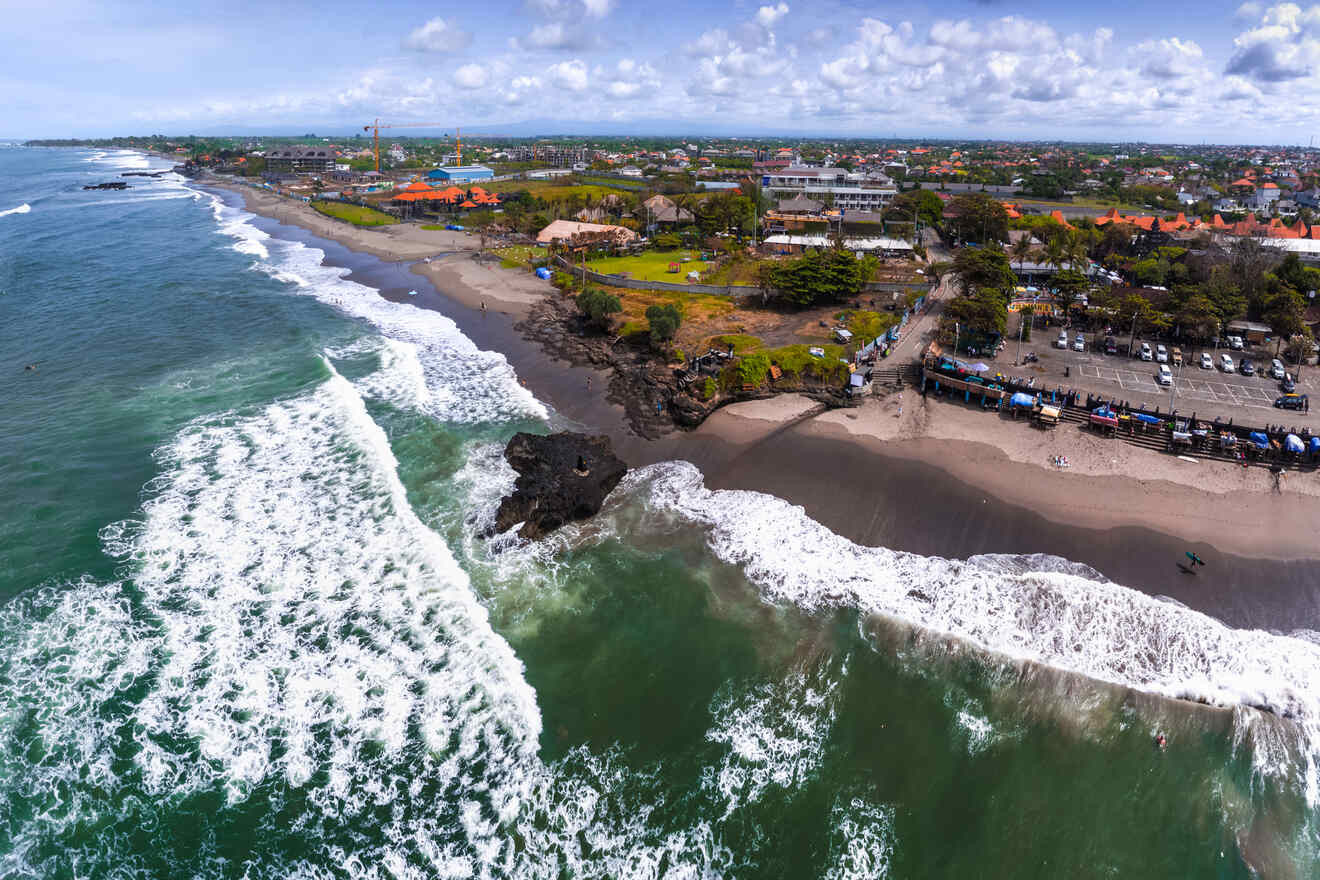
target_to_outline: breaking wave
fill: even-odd
[[[391,341],[389,367],[372,379],[368,394],[417,410],[439,420],[464,424],[520,419],[545,420],[548,410],[518,380],[511,366],[501,354],[480,349],[460,331],[452,320],[438,312],[386,300],[373,288],[346,280],[347,271],[322,265],[324,252],[301,243],[275,240],[251,224],[252,214],[228,206],[213,196],[213,209],[222,233],[238,240],[233,249],[258,257],[257,268],[301,292],[366,321]]]
[[[31,210],[31,205],[27,203],[24,203],[16,207],[2,211],[0,211],[0,217],[12,215],[29,213]]]
[[[706,527],[710,549],[722,560],[738,565],[768,598],[813,611],[846,606],[868,614],[888,616],[966,640],[986,650],[1172,698],[1243,708],[1241,726],[1263,711],[1297,722],[1307,737],[1302,749],[1270,750],[1257,757],[1257,768],[1295,782],[1311,805],[1320,802],[1317,768],[1320,746],[1320,648],[1311,642],[1258,631],[1236,630],[1197,612],[1094,577],[1091,570],[1056,561],[1036,571],[1021,557],[977,558],[963,562],[856,545],[809,518],[801,508],[760,492],[707,490],[699,470],[683,461],[654,465],[628,475],[621,488],[641,493],[652,512],[685,517]]]

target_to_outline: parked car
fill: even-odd
[[[1171,366],[1180,367],[1184,365],[1183,353],[1180,347],[1175,347],[1170,351]]]
[[[1073,350],[1080,352],[1084,352],[1086,349],[1084,334],[1077,333],[1073,342]]]
[[[1302,410],[1307,408],[1307,395],[1292,393],[1283,395],[1275,400],[1274,405],[1277,408],[1297,410]]]
[[[1285,393],[1293,393],[1296,389],[1295,380],[1290,373],[1285,372],[1283,378],[1279,383],[1280,390]]]
[[[1241,336],[1233,335],[1227,336],[1227,342],[1230,348],[1234,350],[1240,351],[1244,349],[1244,342]]]
[[[1153,360],[1153,356],[1151,348],[1148,343],[1143,342],[1140,347],[1139,356],[1142,361],[1149,362]]]
[[[1270,372],[1271,377],[1277,380],[1282,380],[1285,376],[1286,372],[1282,361],[1276,358],[1271,361]]]
[[[1104,352],[1108,355],[1113,355],[1117,353],[1118,349],[1117,342],[1112,336],[1107,336],[1104,341]]]
[[[1255,375],[1255,369],[1254,364],[1250,358],[1245,358],[1245,357],[1240,360],[1239,371],[1243,376],[1251,376]]]
[[[1158,363],[1168,363],[1168,352],[1166,348],[1163,344],[1157,344],[1155,351],[1155,358]]]
[[[1069,344],[1067,331],[1060,331],[1055,343],[1058,348],[1063,349],[1067,349]]]
[[[1173,375],[1170,367],[1166,364],[1160,364],[1158,369],[1157,378],[1158,383],[1162,386],[1169,386],[1173,384]]]
[[[1200,355],[1199,364],[1200,368],[1206,370],[1210,370],[1214,369],[1214,363],[1210,354],[1203,351]]]
[[[1235,369],[1232,357],[1226,353],[1221,353],[1219,361],[1219,369],[1225,373],[1234,373]]]

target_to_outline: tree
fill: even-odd
[[[473,212],[466,217],[465,224],[478,231],[480,247],[483,251],[486,247],[489,231],[495,220],[493,212],[486,210]]]
[[[1235,242],[1231,250],[1231,263],[1243,293],[1246,298],[1249,312],[1259,314],[1262,310],[1262,300],[1265,283],[1265,273],[1272,260],[1271,255],[1257,239],[1250,237],[1242,237]]]
[[[955,197],[951,202],[949,212],[949,224],[956,237],[962,242],[1002,242],[1008,240],[1008,219],[1006,210],[998,201],[983,193],[969,193]]]
[[[860,290],[863,281],[860,263],[848,251],[830,250],[823,252],[807,254],[797,259],[773,266],[769,271],[769,280],[787,302],[803,307],[823,302],[837,302],[856,295]]]
[[[1086,275],[1072,268],[1058,271],[1053,280],[1053,285],[1063,306],[1065,314],[1072,308],[1087,285]]]
[[[957,297],[948,302],[944,310],[944,319],[946,324],[951,321],[956,322],[965,330],[975,334],[988,335],[996,333],[1003,335],[1007,319],[1007,303],[1005,298],[999,291],[982,288],[968,295]]]
[[[922,189],[914,189],[897,195],[883,213],[883,220],[912,223],[915,214],[916,221],[928,226],[936,226],[943,218],[943,202],[933,191]]]
[[[580,311],[594,324],[604,331],[609,329],[611,322],[611,316],[622,311],[622,304],[618,297],[600,288],[591,287],[586,289],[575,298],[575,302]]]
[[[1283,341],[1303,332],[1306,328],[1303,318],[1305,309],[1305,300],[1297,291],[1284,287],[1268,300],[1265,306],[1264,317],[1269,324],[1276,337],[1276,357]]]
[[[1212,269],[1208,278],[1198,286],[1198,290],[1211,304],[1212,310],[1221,327],[1245,314],[1247,303],[1246,297],[1242,293],[1232,268],[1228,265],[1219,265]]]
[[[672,340],[681,324],[681,315],[677,307],[671,304],[649,306],[644,313],[649,325],[652,341],[662,342]]]
[[[960,292],[965,295],[977,288],[989,288],[1001,290],[1010,290],[1016,285],[1016,277],[1013,272],[1007,255],[998,248],[986,247],[974,248],[966,247],[960,249],[955,253],[952,270],[956,275]]]
[[[1027,259],[1031,254],[1034,247],[1031,234],[1022,234],[1014,241],[1010,247],[1011,256],[1017,261],[1020,272]]]
[[[1180,329],[1192,338],[1201,339],[1212,339],[1217,329],[1218,320],[1214,304],[1208,297],[1200,293],[1193,293],[1183,304],[1174,315]]]

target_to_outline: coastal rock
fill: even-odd
[[[513,493],[503,499],[496,515],[494,532],[504,532],[521,521],[519,536],[531,540],[536,540],[569,522],[589,518],[599,511],[605,499],[627,472],[627,465],[614,455],[608,436],[565,432],[545,436],[519,432],[509,442],[503,455],[518,474]]]
[[[92,185],[83,185],[82,190],[123,190],[129,188],[129,184],[122,181],[114,181],[110,182],[105,182]]]

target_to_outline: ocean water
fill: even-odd
[[[559,417],[525,390],[501,354],[479,350],[446,316],[386,300],[322,264],[319,249],[263,233],[242,210],[177,178],[134,179],[126,192],[82,192],[81,185],[162,164],[130,153],[0,147],[0,499],[0,877],[669,877],[1314,877],[1320,870],[1320,646],[1304,634],[1245,632],[1109,582],[1088,569],[1051,557],[930,558],[849,544],[773,496],[706,490],[695,467],[674,461],[630,473],[599,517],[533,544],[477,538],[513,478],[499,452],[513,431],[553,429]]]

